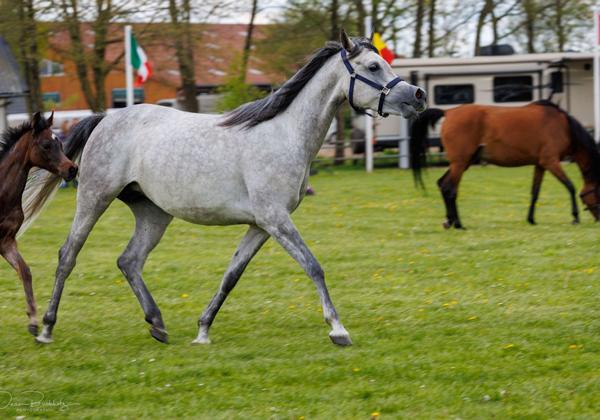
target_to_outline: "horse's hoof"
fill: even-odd
[[[572,225],[576,225],[580,224],[580,223],[579,219],[576,219],[572,221]]]
[[[51,336],[47,336],[43,334],[40,335],[35,337],[35,341],[38,343],[43,344],[49,344],[53,342],[53,340]]]
[[[527,219],[528,223],[531,225],[536,225],[536,222],[532,219]]]
[[[350,346],[352,345],[352,341],[349,334],[348,333],[342,334],[338,334],[330,333],[329,336],[332,342],[337,345],[340,346]]]
[[[158,341],[164,343],[168,343],[168,334],[166,330],[156,327],[152,327],[150,330],[151,336],[157,340]]]
[[[202,345],[211,344],[211,341],[209,337],[207,336],[200,336],[191,342],[192,345]]]
[[[446,230],[451,228],[452,226],[452,225],[449,221],[445,221],[443,224],[444,229],[446,229]]]
[[[464,226],[457,224],[455,226],[454,224],[454,228],[457,230],[461,230],[463,231],[467,230]]]
[[[29,333],[35,337],[37,337],[39,332],[39,329],[37,324],[30,324],[29,326],[28,324],[28,329]]]

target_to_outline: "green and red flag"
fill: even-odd
[[[378,32],[373,33],[373,44],[377,49],[384,60],[390,64],[391,64],[395,56],[393,52],[388,48],[386,44],[383,40]]]
[[[136,74],[135,87],[139,86],[146,82],[152,73],[152,70],[149,62],[147,56],[144,51],[139,45],[132,32],[131,34],[130,44],[131,46],[131,66],[136,70]]]

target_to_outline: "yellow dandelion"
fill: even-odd
[[[515,345],[511,343],[507,344],[502,348],[506,349],[510,349],[515,347]]]
[[[361,369],[357,367],[355,367],[351,370],[353,370],[353,372],[359,372]]]
[[[305,420],[305,416],[299,416],[298,420]]]
[[[479,318],[476,316],[471,316],[467,319],[470,321],[476,320]]]
[[[569,344],[569,349],[577,349],[578,347],[578,345],[576,344],[571,344],[570,346]]]
[[[378,412],[375,412],[371,413],[371,419],[375,419],[379,417],[380,415],[380,413]]]
[[[297,307],[294,305],[289,305],[288,308],[290,309],[294,309]]]
[[[186,293],[183,293],[181,296],[181,298],[185,298],[184,299],[189,297],[190,296]]]

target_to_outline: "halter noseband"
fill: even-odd
[[[600,202],[594,205],[590,206],[586,205],[586,209],[585,207],[584,211],[589,211],[598,210],[596,209],[600,208]],[[596,193],[597,192],[597,188],[593,188],[595,189],[592,189],[580,194],[580,199],[582,199],[583,201],[583,197],[588,195],[592,193]]]
[[[366,78],[356,73],[349,60],[346,52],[343,47],[340,51],[343,62],[350,74],[351,80],[350,82],[348,99],[351,107],[358,113],[374,117],[372,114],[368,113],[365,109],[355,106],[353,99],[355,81],[359,80],[368,85],[380,91],[380,96],[377,113],[381,116],[386,118],[389,114],[383,114],[383,107],[386,96],[388,95],[393,87],[403,80],[399,77],[396,77],[384,86],[376,82]]]

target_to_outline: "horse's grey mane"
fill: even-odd
[[[225,115],[225,120],[220,123],[221,126],[230,127],[238,125],[244,125],[244,128],[251,128],[263,122],[271,119],[288,107],[303,88],[325,63],[328,59],[340,51],[343,46],[338,42],[328,41],[324,47],[316,51],[310,58],[307,63],[290,79],[286,82],[276,91],[266,97],[243,105]],[[349,54],[350,58],[354,57],[360,53],[365,47],[377,52],[377,50],[367,38],[353,38],[355,46]]]

